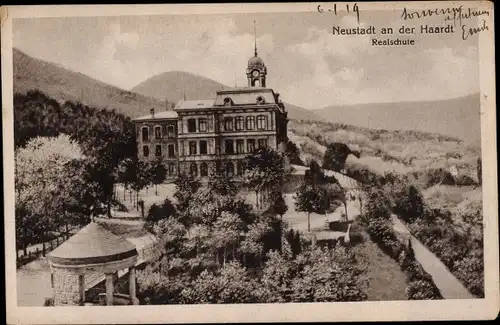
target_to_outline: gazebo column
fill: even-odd
[[[133,305],[135,304],[136,298],[136,286],[135,267],[133,266],[129,268],[129,290],[130,304]]]
[[[80,305],[83,306],[85,301],[85,279],[84,274],[81,274],[78,276],[79,292]]]
[[[113,305],[113,301],[114,287],[113,281],[114,273],[106,273],[106,305],[111,306],[109,305]]]

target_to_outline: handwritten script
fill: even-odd
[[[465,40],[470,36],[485,30],[489,30],[486,20],[482,20],[482,24],[478,27],[469,27],[464,23],[474,18],[484,16],[489,16],[490,12],[487,10],[475,10],[470,8],[464,9],[462,4],[461,6],[446,8],[439,8],[416,11],[411,12],[404,7],[401,17],[404,20],[422,19],[433,16],[443,16],[445,22],[453,22],[454,27],[458,23],[462,30],[462,39]]]
[[[332,8],[325,9],[320,5],[317,6],[317,11],[320,13],[326,12],[330,12],[334,14],[336,16],[344,7],[338,6],[336,5],[338,4],[333,4]],[[358,6],[356,2],[352,7],[348,4],[345,5],[345,11],[348,13],[354,12],[356,15],[358,25],[360,21],[360,11]]]

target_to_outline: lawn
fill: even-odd
[[[405,274],[401,271],[400,267],[396,262],[383,252],[380,249],[369,237],[365,230],[355,224],[352,226],[352,236],[356,234],[362,238],[362,242],[357,243],[352,248],[359,261],[367,270],[368,284],[367,293],[369,302],[370,301],[408,300],[408,297],[405,291],[407,285]]]

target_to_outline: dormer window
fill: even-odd
[[[262,96],[258,96],[257,99],[257,104],[264,104],[265,102],[264,98]]]
[[[224,100],[224,106],[230,106],[234,105],[233,100],[231,98],[227,97]]]

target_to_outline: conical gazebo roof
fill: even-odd
[[[49,259],[54,263],[61,265],[70,265],[74,266],[79,265],[97,264],[120,261],[137,255],[136,247],[131,243],[125,239],[118,236],[112,233],[97,223],[91,222],[48,255]]]

